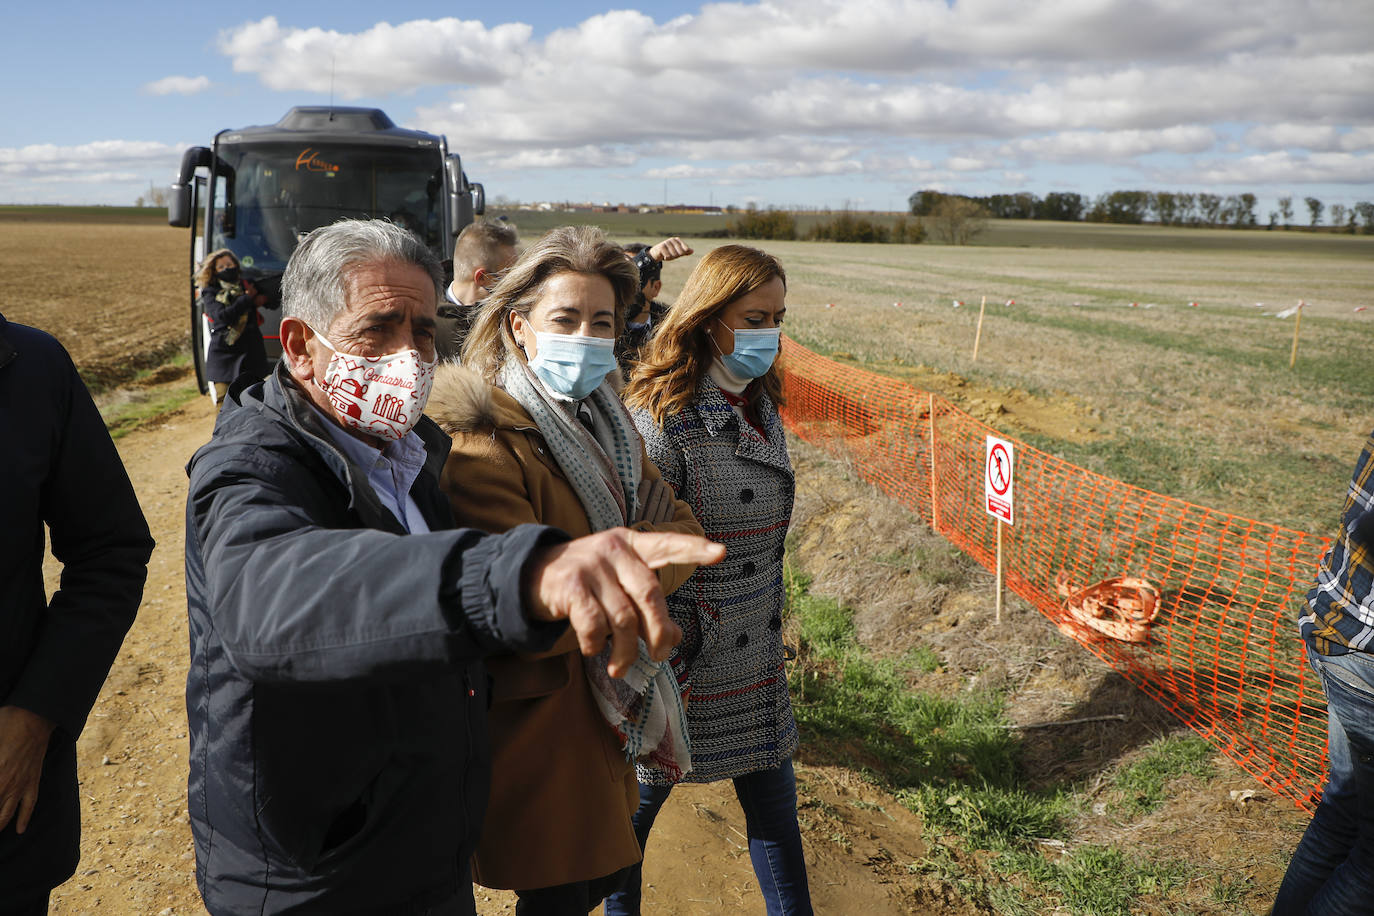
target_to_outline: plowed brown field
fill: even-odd
[[[186,341],[189,327],[189,258],[185,233],[164,226],[141,224],[99,224],[0,220],[0,310],[10,319],[40,327],[60,338],[89,383],[101,388],[127,381],[137,369],[156,366]]]

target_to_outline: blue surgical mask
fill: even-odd
[[[614,339],[544,332],[536,332],[536,355],[528,361],[530,368],[551,392],[575,400],[581,400],[598,387],[609,373],[618,366],[614,353]]]
[[[781,327],[753,329],[732,329],[734,337],[733,351],[728,354],[721,354],[720,359],[723,365],[739,378],[756,379],[766,374],[776,359],[779,351]]]

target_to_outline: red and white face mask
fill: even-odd
[[[318,378],[314,381],[327,395],[339,419],[345,426],[383,439],[400,440],[417,424],[428,401],[437,360],[424,361],[418,350],[408,349],[377,357],[361,356],[340,352],[318,331],[315,336],[333,352],[322,381]]]

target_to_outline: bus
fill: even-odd
[[[344,218],[386,218],[414,232],[447,266],[457,234],[486,209],[483,185],[468,181],[458,154],[449,151],[445,136],[399,128],[380,108],[294,107],[276,124],[220,131],[209,146],[191,147],[184,153],[168,204],[169,225],[190,229],[188,284],[190,329],[197,380],[202,393],[210,390],[204,367],[210,334],[208,319],[201,312],[191,275],[207,252],[227,247],[239,259],[243,273],[268,297],[261,327],[270,361],[279,357],[280,278],[299,239],[312,230]]]

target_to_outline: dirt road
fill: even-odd
[[[84,811],[82,857],[76,876],[54,892],[52,913],[109,916],[169,916],[204,912],[194,885],[194,865],[185,794],[187,742],[183,694],[188,661],[183,563],[185,462],[210,433],[214,417],[207,399],[197,399],[185,408],[119,440],[119,448],[157,542],[138,619],[122,649],[78,746]],[[890,797],[863,783],[841,768],[798,765],[799,789],[811,886],[819,913],[905,914],[935,912],[916,905],[917,894],[906,866],[923,855],[919,820]],[[657,822],[646,862],[645,912],[680,915],[762,912],[745,843],[743,818],[728,783],[685,787],[674,793]],[[513,913],[512,895],[476,888],[481,914]],[[49,562],[48,588],[56,588],[57,567]]]

